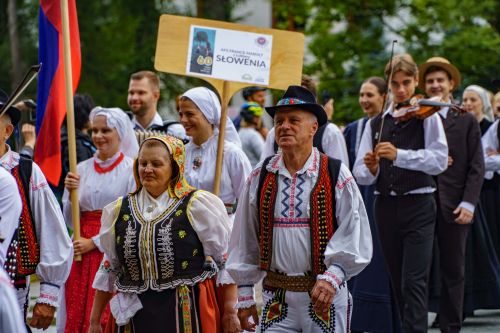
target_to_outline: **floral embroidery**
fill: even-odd
[[[182,261],[181,265],[182,269],[187,269],[188,265],[188,261],[184,260],[186,261]]]
[[[122,218],[124,222],[125,220],[125,222],[129,221],[130,217],[128,214],[124,214]]]
[[[175,214],[176,217],[180,216],[182,214],[182,210],[180,209],[176,211]]]
[[[196,256],[198,253],[198,249],[194,249],[192,253],[192,256]]]
[[[187,234],[188,233],[184,230],[179,230],[178,234],[181,239],[183,239]]]

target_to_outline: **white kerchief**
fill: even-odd
[[[464,94],[467,91],[472,91],[477,93],[480,97],[482,101],[483,105],[483,110],[482,110],[484,114],[486,119],[493,123],[494,120],[493,111],[489,96],[488,95],[487,91],[483,88],[477,85],[470,85],[464,90]]]
[[[214,92],[207,88],[203,87],[196,87],[185,92],[182,96],[188,98],[193,101],[206,118],[210,124],[215,125],[219,130],[221,114],[221,105],[217,96]],[[227,116],[224,139],[241,147],[241,141],[231,119]]]
[[[119,108],[105,108],[98,106],[91,111],[89,116],[90,122],[93,123],[95,117],[101,115],[106,117],[107,126],[116,129],[120,138],[120,150],[126,155],[135,159],[137,156],[139,148],[132,122],[130,120],[125,112]]]

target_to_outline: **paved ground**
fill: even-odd
[[[464,323],[464,328],[460,331],[463,333],[500,333],[500,310],[479,310],[475,312],[474,317],[467,318]],[[56,333],[55,324],[52,326],[48,328],[50,329],[44,331],[40,330],[33,330],[33,333]],[[31,295],[38,295],[39,291],[39,283],[33,283],[31,291]],[[32,308],[36,299],[34,297],[30,297],[30,312]],[[429,314],[429,326],[436,315],[433,314]],[[437,333],[440,331],[437,329],[430,329],[428,333]],[[27,316],[31,317],[31,313]]]

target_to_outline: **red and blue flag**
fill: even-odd
[[[66,114],[66,101],[64,75],[62,21],[60,0],[40,0],[39,21],[39,50],[38,59],[42,66],[38,79],[37,110],[36,118],[37,140],[35,150],[35,162],[39,165],[49,182],[54,185],[58,184],[62,169],[61,158],[60,130]],[[81,66],[80,41],[75,0],[68,0],[69,24],[71,51],[73,93],[75,92],[80,78]]]

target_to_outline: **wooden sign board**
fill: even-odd
[[[193,26],[206,28],[231,30],[235,32],[245,32],[272,36],[271,65],[268,84],[260,85],[269,88],[284,90],[290,85],[300,85],[302,72],[304,49],[304,35],[300,33],[273,29],[267,29],[219,21],[170,15],[161,15],[160,20],[155,59],[155,69],[159,71],[186,76],[194,76],[209,82],[219,93],[222,99],[225,93],[229,98],[236,92],[248,86],[254,86],[260,84],[224,80],[210,77],[196,75],[187,71],[187,66],[191,35]],[[229,91],[224,91],[224,81]]]

